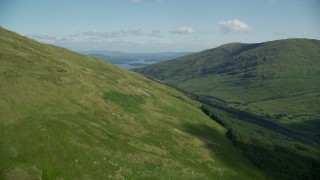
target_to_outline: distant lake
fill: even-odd
[[[131,69],[136,68],[143,67],[147,65],[150,65],[161,61],[146,61],[146,59],[139,59],[139,60],[127,62],[128,63],[118,63],[120,64],[114,63],[114,64],[125,69]]]
[[[176,59],[176,58],[190,54],[192,52],[170,52],[148,53],[128,53],[117,51],[81,51],[80,53],[105,60],[113,64],[125,69],[130,69],[142,67],[156,63],[163,61]]]

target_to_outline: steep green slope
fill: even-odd
[[[211,100],[226,104],[230,106],[262,115],[268,115],[278,122],[302,130],[310,130],[314,132],[318,132],[320,125],[319,121],[320,117],[319,108],[320,110],[320,40],[298,39],[289,39],[255,44],[248,44],[234,43],[225,45],[212,49],[197,53],[170,61],[160,63],[136,70],[138,72],[156,78],[192,93],[205,96]]]
[[[100,60],[75,53],[58,47],[42,44],[4,29],[0,28],[0,179],[104,179],[111,178],[115,179],[130,178],[161,178],[228,179],[259,179],[263,178],[261,172],[242,155],[225,136],[226,129],[208,118],[199,108],[200,104],[173,89],[143,77],[135,73],[123,70]]]

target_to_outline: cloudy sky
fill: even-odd
[[[0,26],[37,40],[43,42],[61,46],[77,51],[90,50],[104,50],[134,52],[192,51],[199,51],[232,42],[242,42],[249,43],[288,38],[307,38],[320,39],[320,0],[190,0],[0,0]]]

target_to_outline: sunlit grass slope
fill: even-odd
[[[123,70],[101,60],[78,54],[58,47],[42,44],[4,29],[0,28],[0,179],[105,179],[109,178],[118,179],[126,178],[199,179],[259,179],[263,178],[259,170],[246,159],[238,149],[234,148],[232,144],[225,136],[226,130],[221,126],[211,120],[198,108],[199,104],[173,89],[145,78],[135,73]]]

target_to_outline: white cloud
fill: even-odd
[[[140,29],[135,29],[131,30],[127,30],[109,31],[105,31],[103,32],[95,30],[88,31],[78,34],[59,35],[48,33],[37,33],[29,34],[26,36],[41,42],[52,44],[66,44],[84,42],[94,42],[92,43],[101,42],[107,43],[124,42],[128,42],[132,40],[131,44],[135,43],[136,44],[140,44],[144,43],[146,39],[150,40],[154,38],[159,39],[158,37],[161,37],[161,33],[160,30],[144,31]]]
[[[82,33],[83,35],[92,36],[100,36],[103,34],[101,32],[94,30],[89,30],[91,31],[87,31]]]
[[[46,40],[51,41],[58,40],[59,38],[59,36],[53,34],[45,33],[33,33],[35,34],[27,35],[27,37],[28,37],[40,40]]]
[[[190,34],[194,32],[194,31],[193,27],[180,27],[176,29],[170,31],[170,33],[175,34]]]
[[[33,33],[26,36],[36,40],[44,43],[56,45],[64,47],[75,50],[102,49],[110,48],[114,50],[120,49],[124,48],[124,50],[138,49],[142,51],[145,48],[156,46],[160,48],[162,45],[160,35],[160,30],[144,31],[140,29],[135,29],[131,30],[105,31],[92,30],[80,33],[60,35],[49,33]]]
[[[160,30],[153,30],[149,32],[145,32],[139,29],[135,30],[131,30],[127,31],[127,34],[135,36],[140,36],[155,37],[160,37]]]
[[[154,37],[160,37],[160,30],[153,30],[149,32],[142,31],[141,29],[134,29],[132,30],[124,30],[112,31],[108,31],[102,32],[94,30],[83,32],[82,34],[86,36],[93,36],[103,38],[118,38],[130,36],[137,36]]]
[[[32,34],[26,36],[28,37],[37,40],[44,43],[55,44],[58,42],[77,42],[81,41],[81,38],[77,35],[79,34],[62,35],[61,36],[53,34],[47,33],[36,33]]]
[[[94,30],[90,30],[92,31],[88,31],[81,33],[84,35],[88,36],[92,36],[104,38],[114,38],[125,37],[127,36],[127,32],[123,31],[125,30],[115,31],[108,31],[102,32]]]
[[[252,30],[252,28],[246,23],[237,19],[232,19],[234,20],[226,20],[218,22],[219,28],[221,32],[226,33],[246,33]]]

